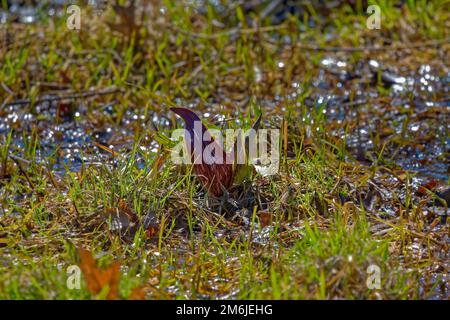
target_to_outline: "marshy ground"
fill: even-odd
[[[0,22],[0,299],[50,299],[133,298],[136,286],[147,299],[449,299],[449,240],[450,114],[449,83],[450,16],[444,1],[380,1],[381,29],[367,29],[367,1],[183,1],[145,0],[106,5],[97,0],[81,6],[81,30],[69,30],[65,1],[1,1]],[[254,172],[251,178],[232,188],[226,203],[207,195],[188,168],[172,164],[166,138],[183,124],[168,108],[190,107],[212,128],[249,128],[258,113],[262,112],[261,128],[278,128],[282,132],[280,173],[268,176]],[[110,288],[96,292],[83,281],[79,290],[67,287],[67,267],[80,264],[80,247],[90,251],[101,268],[120,263],[119,293],[109,297]],[[368,285],[374,266],[380,270],[380,287]]]

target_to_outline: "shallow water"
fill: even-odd
[[[402,136],[402,144],[387,144],[383,156],[394,161],[401,167],[427,177],[445,181],[449,178],[450,154],[450,123],[449,118],[450,102],[445,100],[439,101],[431,100],[424,91],[414,91],[414,101],[408,96],[411,91],[392,90],[391,105],[377,104],[378,95],[375,87],[366,88],[359,84],[353,90],[357,95],[350,101],[350,93],[343,73],[328,75],[329,69],[335,65],[327,64],[313,81],[313,91],[303,102],[312,110],[322,110],[331,128],[336,124],[337,129],[331,130],[331,134],[340,139],[345,139],[348,149],[356,160],[369,163],[378,158],[373,141],[379,133],[389,136]],[[57,152],[58,156],[53,168],[61,174],[66,167],[72,170],[79,170],[83,162],[87,164],[103,160],[98,155],[98,148],[93,144],[93,140],[118,152],[128,152],[132,149],[136,130],[154,129],[168,130],[172,127],[168,116],[163,113],[151,111],[146,114],[142,108],[128,109],[122,117],[120,123],[106,122],[101,127],[89,120],[87,106],[73,101],[64,102],[57,101],[38,104],[32,111],[27,104],[9,105],[0,112],[0,134],[7,136],[11,129],[14,129],[11,152],[21,157],[31,133],[35,132],[39,138],[40,147],[37,151],[37,161],[43,161]],[[93,111],[93,116],[98,119],[105,118],[115,119],[119,106],[112,103],[100,107]],[[427,90],[446,94],[448,89],[447,79],[432,75],[426,74],[435,80],[427,85]],[[216,124],[224,120],[225,116],[213,111],[216,105],[212,103],[210,112],[203,112],[204,118]],[[140,143],[144,151],[155,153],[158,147],[157,143],[145,140]],[[301,84],[295,84],[288,98],[295,101],[297,94],[301,89]],[[279,103],[276,98],[273,100],[265,99],[261,106],[268,108]],[[424,77],[420,75],[411,75],[412,86],[416,86]],[[355,124],[346,134],[340,124],[350,122]],[[179,100],[178,104],[192,106],[195,110],[195,102],[183,102]],[[305,124],[315,120],[305,117]]]
[[[369,164],[380,159],[380,143],[385,143],[381,159],[386,162],[394,162],[400,167],[417,173],[422,177],[447,181],[450,176],[450,103],[449,94],[450,72],[445,64],[435,65],[425,64],[408,68],[396,66],[396,61],[361,60],[356,63],[350,63],[351,53],[345,54],[330,54],[322,58],[308,87],[310,94],[301,102],[297,99],[306,89],[301,80],[293,83],[287,91],[287,97],[276,95],[258,100],[262,110],[270,112],[281,104],[291,103],[300,106],[305,105],[311,112],[321,110],[330,125],[330,134],[339,139],[344,139],[353,159]],[[106,122],[102,125],[94,124],[88,118],[88,107],[71,100],[39,103],[32,111],[27,104],[9,105],[0,110],[0,134],[5,136],[14,128],[12,152],[21,157],[31,133],[37,134],[39,142],[36,159],[45,163],[45,159],[57,153],[56,162],[50,165],[56,172],[63,174],[66,169],[79,171],[83,163],[88,164],[106,160],[107,153],[94,146],[94,141],[116,151],[127,152],[132,150],[135,132],[147,128],[171,129],[171,124],[166,114],[154,111],[144,114],[141,108],[128,109],[120,122]],[[15,21],[23,24],[36,22],[45,12],[50,16],[63,14],[64,5],[69,1],[59,0],[38,2],[33,6],[21,1],[8,1],[9,12],[1,11],[0,21]],[[222,102],[214,98],[201,109],[205,120],[218,124],[227,117],[216,110]],[[97,118],[114,118],[120,106],[113,103],[99,108],[92,113]],[[157,151],[158,143],[144,140],[141,144],[141,151],[151,155]],[[198,110],[199,101],[178,98],[175,103]],[[388,102],[378,95],[377,82],[390,90]],[[106,9],[105,1],[90,0],[86,3],[98,10]],[[242,95],[231,96],[224,94],[228,103],[242,104]],[[264,71],[255,65],[255,82],[264,82]],[[276,17],[281,10],[296,11],[298,7],[276,7],[272,13]],[[313,125],[314,119],[308,115],[301,120],[305,126]],[[277,64],[281,74],[285,66],[285,61],[279,60]],[[201,0],[189,3],[201,10]],[[348,131],[342,125],[346,123],[351,124]],[[321,4],[323,10],[329,10],[328,5]],[[217,2],[216,7],[224,5]]]

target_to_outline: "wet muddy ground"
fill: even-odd
[[[29,59],[20,70],[20,76],[27,74],[26,78],[10,86],[1,81],[0,135],[2,145],[8,141],[9,166],[27,166],[30,162],[47,168],[58,182],[64,181],[67,172],[80,173],[88,167],[118,166],[123,159],[120,155],[136,157],[135,167],[143,171],[162,152],[155,132],[168,135],[177,125],[176,119],[167,109],[173,105],[191,107],[209,123],[224,128],[238,125],[242,114],[250,114],[255,106],[261,109],[265,126],[281,128],[283,118],[288,120],[289,140],[286,157],[291,160],[296,158],[295,149],[302,145],[305,152],[319,153],[324,142],[333,147],[344,171],[352,173],[336,182],[339,187],[315,202],[317,211],[334,209],[327,202],[354,203],[381,220],[397,220],[401,211],[408,207],[408,201],[420,203],[420,214],[425,222],[421,231],[411,238],[422,239],[423,234],[432,235],[439,267],[427,271],[441,283],[433,288],[432,298],[448,298],[448,247],[449,243],[447,218],[448,188],[450,173],[450,78],[448,41],[422,39],[419,46],[389,46],[393,39],[384,34],[384,47],[377,42],[379,35],[369,36],[365,44],[313,48],[293,42],[289,35],[275,32],[244,35],[231,33],[229,45],[213,44],[212,52],[203,56],[191,53],[190,48],[172,44],[170,71],[166,74],[163,67],[155,77],[173,78],[172,85],[158,88],[153,79],[153,94],[131,97],[137,91],[144,91],[145,73],[139,67],[120,85],[109,83],[91,90],[80,85],[75,89],[72,65],[82,69],[86,61],[91,66],[102,62],[101,54],[109,55],[112,63],[126,63],[125,51],[105,52],[68,52],[66,48],[53,48],[58,67],[46,61]],[[64,1],[55,1],[37,7],[12,1],[8,11],[0,11],[3,39],[10,49],[21,47],[16,43],[22,37],[9,31],[11,21],[23,32],[43,19],[64,16]],[[25,210],[16,204],[32,195],[18,192],[11,194],[3,193],[1,216],[20,216]],[[280,6],[265,13],[276,27],[284,24],[290,14],[302,16],[302,7]],[[425,256],[429,253],[421,242],[412,240],[405,249],[411,256],[405,258],[410,267],[412,256]],[[235,57],[240,50],[233,45],[233,39],[242,36],[254,51],[247,54],[248,62]],[[205,46],[214,35],[185,34],[191,45]],[[94,78],[112,78],[111,66],[104,66]],[[189,89],[177,90],[176,77],[188,78]],[[326,21],[328,6],[321,4],[317,6],[319,20]],[[107,8],[93,0],[90,4],[100,17]],[[374,224],[372,233],[382,237],[386,226]],[[60,70],[52,79],[39,75],[46,70]],[[194,1],[194,12],[199,15],[205,14],[200,2]],[[230,12],[226,5],[217,4],[215,8],[226,16]],[[267,243],[262,232],[255,235],[254,242]],[[365,185],[359,184],[367,172],[374,172]],[[142,55],[147,59],[154,57],[153,53],[142,50]],[[332,40],[340,36],[331,32],[324,35]],[[249,7],[244,12],[249,18],[255,8]],[[314,28],[318,21],[311,18],[310,27]],[[431,285],[428,277],[420,287]],[[165,8],[161,6],[158,10],[163,17]],[[228,291],[223,297],[236,297]],[[294,223],[290,228],[302,228]],[[134,152],[139,137],[138,151]],[[3,60],[3,66],[11,62]],[[224,18],[223,25],[230,23]],[[29,92],[30,87],[38,93]],[[65,64],[63,57],[70,60]]]

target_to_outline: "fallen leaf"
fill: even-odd
[[[135,223],[138,222],[138,217],[134,211],[128,206],[124,199],[120,199],[119,202],[119,209],[123,211],[128,217],[130,220],[130,221]]]
[[[259,215],[260,223],[262,228],[263,228],[269,225],[271,220],[271,214],[268,212],[261,212]]]
[[[147,238],[151,238],[155,237],[158,233],[159,229],[159,224],[156,216],[154,212],[150,211],[150,212],[146,214],[143,218],[142,223],[143,228],[145,229],[145,233]]]
[[[146,296],[145,288],[144,286],[140,286],[133,289],[131,293],[128,297],[128,300],[145,300]]]
[[[87,287],[91,294],[96,295],[100,293],[106,285],[108,288],[108,292],[105,298],[109,300],[114,300],[118,299],[118,288],[120,276],[120,266],[119,262],[113,262],[109,267],[105,269],[101,269],[97,267],[96,261],[88,250],[81,248],[78,249],[80,260],[80,267],[83,273],[86,283]]]
[[[436,188],[437,184],[438,184],[436,180],[431,180],[431,181],[425,184],[420,186],[417,191],[416,194],[418,196],[423,196],[427,194],[429,192],[427,191],[432,191]]]

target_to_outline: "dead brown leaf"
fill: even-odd
[[[80,260],[80,267],[83,273],[86,283],[88,289],[93,295],[97,295],[102,291],[105,286],[108,286],[108,292],[105,299],[111,300],[115,300],[119,298],[118,292],[118,288],[120,277],[120,262],[113,262],[109,267],[105,269],[101,269],[97,267],[97,263],[90,252],[88,250],[81,248],[78,249]]]
[[[128,297],[128,300],[145,300],[146,296],[145,288],[144,286],[140,286],[133,289],[131,293]]]

